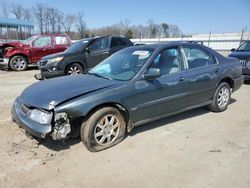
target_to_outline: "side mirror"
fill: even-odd
[[[155,79],[161,76],[160,71],[160,69],[156,68],[149,68],[145,74],[143,75],[144,79],[149,80]]]
[[[85,52],[89,54],[90,52],[90,51],[89,47],[86,47]]]
[[[234,48],[232,48],[231,51],[232,52],[236,51],[236,49]]]

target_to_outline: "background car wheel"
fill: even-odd
[[[81,138],[87,149],[93,152],[95,152],[103,150],[111,147],[117,144],[123,140],[125,136],[126,124],[124,118],[121,114],[116,108],[110,107],[106,107],[98,110],[93,113],[86,122],[83,123],[81,127]]]
[[[212,103],[209,107],[211,111],[216,112],[221,112],[226,110],[230,101],[231,96],[231,92],[230,87],[228,83],[222,82],[217,88],[213,98],[213,102]]]
[[[66,75],[75,75],[82,74],[84,72],[82,66],[80,64],[76,63],[72,64],[71,64],[67,67],[66,71]]]
[[[14,71],[22,71],[27,69],[28,63],[27,59],[25,57],[21,56],[15,56],[13,57],[12,57],[9,64],[11,69]]]

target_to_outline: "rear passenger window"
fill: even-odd
[[[199,68],[200,67],[204,67],[209,65],[214,64],[213,59],[211,54],[209,54],[198,48],[192,47],[185,47],[183,48],[187,59],[189,69]]]
[[[64,45],[68,44],[68,42],[67,37],[63,36],[58,36],[56,37],[55,38],[55,44],[58,45]]]
[[[178,49],[179,48],[171,48],[169,49],[163,50],[162,52],[158,54],[158,55],[155,59],[151,65],[151,68],[159,68],[161,73],[161,75],[165,75],[179,72],[183,70],[184,69],[183,64],[182,57]]]
[[[113,37],[111,41],[111,47],[117,47],[121,46],[125,46],[128,44],[126,42],[119,38],[115,38]]]

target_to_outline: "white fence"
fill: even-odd
[[[189,37],[181,38],[160,38],[140,39],[132,39],[132,42],[137,43],[143,43],[147,44],[168,42],[175,41],[202,41],[204,45],[208,46],[224,55],[228,54],[232,48],[238,48],[241,42],[246,40],[250,40],[250,32],[240,33],[242,32],[238,33],[232,33],[212,34],[201,34],[193,35]]]

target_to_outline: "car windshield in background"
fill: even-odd
[[[126,81],[132,79],[145,63],[153,52],[153,49],[141,49],[137,50],[133,49],[126,49],[114,54],[89,71],[89,74],[91,74],[102,77],[115,80]]]
[[[32,36],[27,39],[22,41],[22,43],[26,44],[30,44],[31,45],[33,41],[37,38],[39,37],[37,36]]]
[[[76,42],[67,49],[66,48],[65,52],[74,52],[82,50],[89,42],[91,40],[82,40],[77,42]]]
[[[243,51],[250,51],[250,42],[246,42],[244,43],[240,46],[238,50]]]

